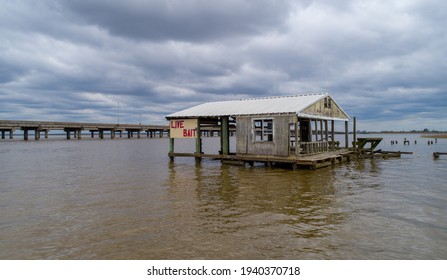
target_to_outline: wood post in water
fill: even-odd
[[[334,128],[335,121],[333,120],[331,120],[331,137],[332,145],[331,145],[334,150],[335,147],[335,126]]]
[[[439,159],[439,156],[442,155],[447,155],[447,153],[439,152],[434,152],[433,155],[434,159]]]
[[[349,144],[348,129],[348,121],[345,121],[345,148],[347,149],[349,148]]]
[[[201,157],[200,156],[202,153],[202,146],[201,129],[201,120],[199,117],[197,120],[196,141],[196,152],[197,158],[196,156],[196,161],[201,161]]]
[[[221,150],[223,155],[228,155],[229,153],[229,117],[222,117],[221,120]]]
[[[170,138],[169,144],[169,148],[170,160],[171,162],[174,161],[174,155],[173,157],[174,149],[175,138]]]
[[[356,150],[356,143],[357,139],[356,134],[356,117],[353,117],[353,148],[355,152]]]

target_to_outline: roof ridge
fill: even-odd
[[[286,98],[297,97],[305,96],[318,95],[325,95],[329,93],[327,92],[319,92],[321,93],[316,92],[314,93],[304,93],[293,95],[286,95],[280,96],[282,95],[276,96],[257,97],[245,98],[237,99],[223,100],[209,101],[208,103],[226,102],[239,101],[261,100],[272,99]]]

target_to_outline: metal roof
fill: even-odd
[[[291,114],[296,114],[299,116],[302,111],[323,98],[330,95],[327,93],[311,93],[307,94],[304,94],[292,96],[283,96],[260,98],[233,100],[226,101],[208,102],[165,116],[167,118],[186,118],[209,117],[232,116],[256,115]],[[308,115],[303,113],[303,117],[307,117]],[[326,118],[330,120],[335,118]],[[318,117],[323,119],[326,117]]]

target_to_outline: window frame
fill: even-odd
[[[267,117],[263,118],[253,118],[252,121],[252,130],[253,142],[263,142],[263,143],[267,142],[269,143],[274,141],[274,118],[270,118]]]

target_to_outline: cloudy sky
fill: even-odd
[[[324,0],[320,1],[266,0],[128,0],[124,1],[94,0],[2,0],[0,4],[0,119],[48,120],[54,121],[117,122],[118,112],[122,123],[139,123],[165,124],[165,115],[203,102],[254,97],[289,95],[312,92],[329,92],[348,113],[358,118],[358,127],[363,130],[405,130],[420,129],[447,130],[447,0],[394,0],[374,1]]]

